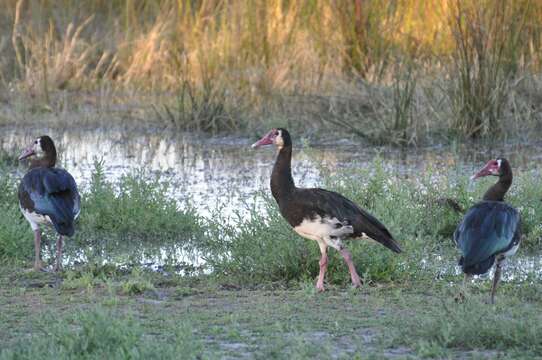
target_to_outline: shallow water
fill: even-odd
[[[112,180],[140,169],[149,173],[158,174],[173,185],[170,195],[181,203],[188,197],[201,215],[206,216],[219,204],[226,204],[226,211],[237,210],[244,203],[253,201],[251,195],[258,191],[268,191],[270,175],[276,151],[270,147],[254,150],[249,145],[258,138],[222,137],[207,137],[192,134],[157,131],[127,131],[123,129],[45,129],[2,128],[2,150],[17,154],[36,137],[42,134],[49,134],[57,145],[62,166],[71,172],[79,184],[84,187],[88,182],[96,160],[102,160],[106,176]],[[506,143],[490,146],[439,146],[417,149],[402,149],[386,147],[368,147],[343,140],[331,142],[314,142],[309,146],[302,146],[302,139],[294,139],[293,177],[298,186],[309,187],[321,185],[320,169],[322,165],[333,174],[340,169],[370,168],[376,156],[380,158],[386,170],[399,176],[412,177],[429,169],[455,172],[459,175],[471,175],[488,160],[497,156],[507,157],[518,171],[537,168],[542,156],[542,143]],[[537,262],[528,262],[530,268],[540,267],[540,258]],[[160,263],[159,253],[151,262],[155,264]]]
[[[267,191],[276,150],[269,147],[254,150],[249,146],[257,138],[207,137],[186,133],[151,131],[138,132],[113,129],[76,130],[3,128],[2,150],[17,154],[38,135],[47,134],[53,138],[58,147],[61,164],[73,174],[79,184],[85,186],[93,169],[95,160],[103,160],[106,176],[110,179],[116,179],[125,174],[141,169],[145,171],[160,174],[162,178],[174,183],[173,197],[181,201],[190,195],[200,213],[205,214],[210,205],[227,202],[234,208],[240,200],[245,201],[257,190]],[[300,141],[294,141],[293,176],[298,186],[311,187],[320,185],[320,165],[332,172],[342,168],[370,168],[376,155],[381,158],[385,169],[400,176],[412,177],[428,169],[452,169],[463,175],[470,175],[492,157],[501,156],[509,158],[515,169],[527,169],[537,165],[542,157],[542,144],[502,144],[497,147],[474,147],[467,145],[452,147],[437,146],[419,149],[403,149],[384,147],[368,147],[345,141],[321,144],[314,142],[310,147],[302,146]]]

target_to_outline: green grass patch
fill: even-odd
[[[538,287],[525,283],[503,283],[495,306],[484,304],[488,294],[488,283],[473,284],[466,302],[458,304],[451,299],[458,285],[424,280],[364,287],[355,290],[331,285],[325,293],[315,293],[312,282],[305,287],[268,287],[255,290],[243,285],[232,287],[228,280],[204,277],[171,279],[170,275],[111,272],[105,275],[106,288],[100,283],[85,291],[62,286],[70,279],[66,273],[59,276],[60,285],[35,287],[29,276],[15,275],[24,272],[20,267],[0,267],[0,359],[7,359],[122,358],[213,358],[233,357],[285,359],[314,357],[361,358],[495,358],[540,358],[540,297],[528,295],[541,291]],[[124,293],[114,290],[129,278],[143,276],[160,294],[159,299],[152,292]]]
[[[378,282],[401,282],[424,278],[430,281],[445,269],[449,272],[458,257],[452,238],[465,210],[480,200],[488,186],[489,180],[469,184],[467,177],[458,175],[454,170],[444,173],[429,170],[414,179],[403,179],[386,170],[378,158],[370,168],[331,174],[324,168],[324,187],[341,193],[372,213],[386,225],[404,249],[404,253],[397,255],[372,241],[358,240],[346,241],[357,267],[366,280]],[[319,249],[315,242],[299,237],[281,216],[274,200],[268,193],[257,193],[251,203],[262,204],[258,206],[247,205],[245,210],[226,218],[220,208],[205,221],[206,240],[198,244],[207,265],[217,274],[237,279],[241,282],[297,282],[315,278],[319,272],[318,261],[320,257]],[[542,219],[542,185],[537,177],[528,172],[517,174],[515,182],[507,200],[521,212],[525,237],[521,251],[531,252],[539,244]],[[350,281],[347,268],[338,253],[331,248],[327,278],[330,283],[346,284]],[[463,210],[456,211],[443,200],[448,198],[456,201]]]
[[[66,243],[66,254],[80,259],[91,268],[78,272],[98,271],[108,264],[135,266],[151,261],[164,264],[165,271],[197,274],[203,270],[238,283],[256,285],[267,283],[297,284],[313,280],[318,274],[319,247],[313,242],[299,237],[281,216],[275,202],[267,192],[256,193],[240,210],[231,214],[218,205],[207,219],[201,218],[188,202],[182,208],[169,194],[169,183],[143,173],[128,174],[115,183],[106,180],[102,163],[97,161],[90,183],[82,192],[82,212],[77,224],[76,236]],[[325,187],[345,195],[373,214],[385,224],[403,247],[404,252],[398,256],[373,241],[355,240],[346,242],[361,275],[370,282],[393,282],[400,283],[423,279],[431,280],[437,277],[451,277],[457,253],[452,241],[452,234],[463,215],[442,202],[443,197],[453,199],[465,210],[480,200],[491,180],[469,184],[466,177],[453,169],[445,173],[429,169],[416,178],[405,179],[392,174],[378,158],[369,169],[358,169],[332,174],[323,169]],[[0,224],[0,257],[7,259],[29,259],[32,255],[32,233],[19,212],[15,191],[16,182],[9,175],[1,179],[0,207],[7,210]],[[507,200],[521,212],[525,237],[520,254],[537,249],[542,235],[542,185],[538,177],[529,172],[518,172]],[[331,284],[345,285],[349,283],[348,271],[341,257],[331,248],[327,281]],[[83,287],[96,276],[83,275],[71,278],[73,288]],[[146,286],[137,282],[129,292],[139,292],[138,285]],[[197,265],[190,262],[197,258],[204,260]],[[51,245],[50,256],[54,249]]]
[[[185,252],[189,256],[194,243],[202,234],[200,218],[188,203],[183,209],[173,198],[168,196],[169,185],[158,177],[151,177],[143,173],[136,173],[124,176],[116,184],[106,180],[102,164],[96,161],[89,186],[80,190],[82,197],[82,212],[76,224],[76,235],[66,241],[65,250],[67,255],[82,257],[90,261],[101,262],[105,259],[136,263],[144,256],[152,256],[162,248],[168,248],[173,264],[178,260],[172,255]],[[23,217],[19,209],[16,190],[19,180],[7,174],[0,179],[0,209],[4,215],[0,221],[0,258],[19,259],[29,259],[32,255],[33,235],[29,225]],[[57,236],[46,227],[44,231],[45,237],[44,242],[53,244]],[[53,249],[51,245],[49,256],[53,256]]]
[[[0,176],[0,213],[2,214],[0,222],[0,259],[21,259],[27,254],[31,254],[33,245],[32,236],[32,232],[28,223],[23,217],[19,208],[16,191],[17,187],[15,179],[5,173]]]
[[[61,318],[48,314],[41,317],[36,328],[36,334],[30,338],[19,342],[9,349],[0,351],[0,359],[115,359],[177,359],[180,353],[186,359],[194,358],[201,350],[201,343],[194,339],[188,323],[179,322],[176,329],[162,338],[145,336],[145,331],[132,316],[127,316],[116,314],[98,307],[87,311],[81,311]]]
[[[192,240],[194,234],[199,230],[198,218],[194,210],[188,204],[186,209],[181,209],[175,200],[167,195],[170,187],[168,183],[155,176],[150,177],[143,173],[136,173],[124,176],[115,184],[108,181],[105,176],[102,162],[96,162],[88,190],[83,191],[83,202],[84,208],[79,223],[81,239],[104,237],[124,241],[129,240],[151,242],[175,242],[179,244],[185,244]]]
[[[426,312],[405,317],[405,321],[400,337],[405,344],[415,344],[421,353],[425,353],[433,349],[492,349],[511,353],[516,352],[524,352],[534,357],[542,356],[542,343],[540,339],[542,332],[542,316],[532,308],[536,305],[523,302],[516,298],[510,299],[510,294],[500,296],[496,306],[487,305],[485,301],[487,294],[473,297],[463,304],[457,304],[451,299],[442,301],[441,306],[437,307],[429,307]]]
[[[151,281],[146,277],[139,270],[135,269],[131,273],[129,278],[121,283],[120,288],[122,293],[128,295],[142,294],[147,291],[152,291],[155,289]]]

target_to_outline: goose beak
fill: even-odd
[[[473,181],[481,177],[488,176],[489,174],[490,173],[486,173],[482,171],[479,171],[479,172],[475,174],[470,177],[470,180]]]
[[[276,134],[276,130],[274,129],[273,129],[259,140],[253,144],[252,145],[251,147],[253,148],[257,148],[266,145],[270,145],[274,144],[274,142]]]
[[[490,161],[480,170],[477,173],[470,177],[471,182],[472,181],[478,179],[478,178],[493,175],[498,175],[499,171],[499,165],[497,161],[495,160],[491,160],[493,161]]]
[[[35,155],[35,152],[33,148],[32,147],[28,147],[30,148],[25,149],[19,157],[18,160],[20,161],[29,157]]]

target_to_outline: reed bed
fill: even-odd
[[[23,104],[34,112],[58,112],[68,110],[123,111],[136,122],[155,122],[181,129],[211,132],[255,132],[276,122],[307,131],[337,131],[354,134],[376,143],[415,144],[454,137],[467,138],[523,136],[539,129],[540,58],[542,5],[535,1],[393,0],[311,0],[295,1],[277,0],[223,1],[219,0],[105,1],[96,0],[78,1],[0,0],[3,11],[0,15],[0,52],[0,99],[12,109]],[[135,106],[141,113],[140,117],[131,115]]]

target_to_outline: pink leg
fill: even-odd
[[[60,235],[56,243],[56,262],[54,268],[55,273],[57,271],[62,270],[62,251],[63,241],[63,237],[64,236]]]
[[[43,264],[42,266],[40,251],[41,241],[41,233],[40,229],[36,229],[35,231],[34,229],[34,237],[35,251],[35,255],[34,270],[37,271],[43,270],[42,269]]]
[[[327,254],[325,248],[322,253],[321,258],[319,262],[320,270],[317,282],[316,287],[319,292],[321,292],[325,290],[324,285],[324,279],[325,273],[327,269],[328,259]]]
[[[360,278],[357,272],[353,262],[351,253],[345,248],[344,248],[340,250],[340,252],[348,266],[351,277],[352,282],[354,287],[361,287],[362,283]]]

